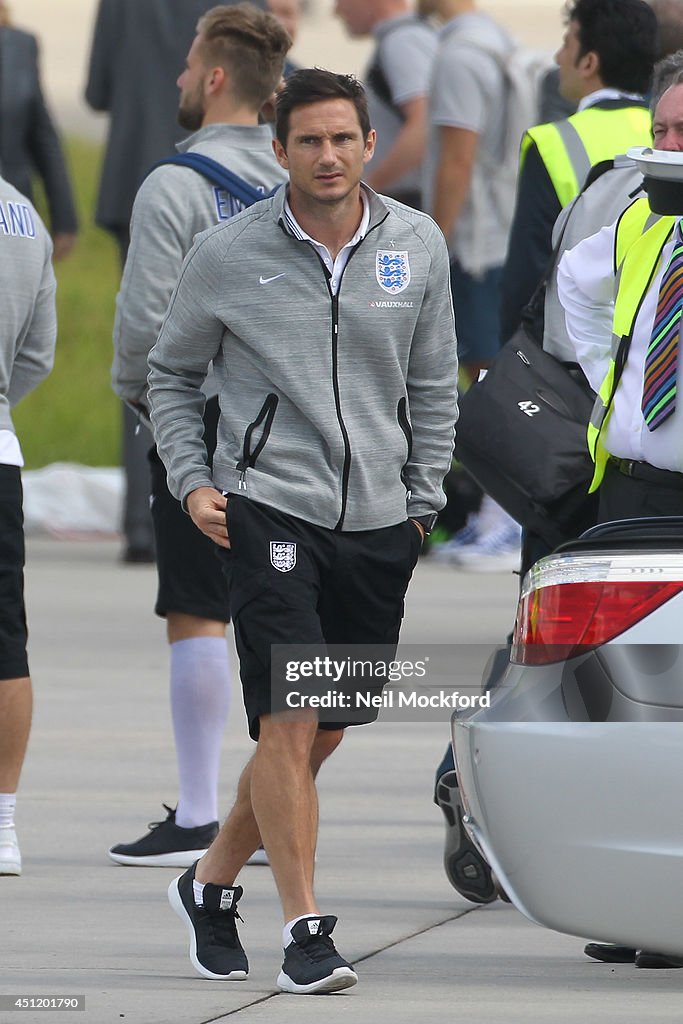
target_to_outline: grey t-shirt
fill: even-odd
[[[429,24],[413,15],[409,14],[387,19],[376,25],[373,33],[376,41],[375,51],[363,77],[366,90],[371,126],[377,131],[377,142],[373,162],[378,165],[390,149],[404,122],[397,107],[409,100],[428,95],[432,66],[437,44],[437,34]],[[390,191],[391,196],[404,191],[420,190],[421,182],[420,168],[398,179]]]
[[[478,12],[455,16],[440,31],[431,85],[427,152],[424,169],[423,193],[427,212],[433,212],[434,180],[439,157],[441,127],[455,127],[471,130],[480,136],[477,156],[470,191],[448,242],[451,250],[463,263],[476,240],[487,249],[486,267],[504,263],[507,239],[497,240],[500,230],[494,214],[495,202],[487,200],[487,182],[481,166],[499,159],[503,152],[506,110],[506,86],[504,70],[490,51],[499,52],[503,58],[515,47],[513,38],[488,15]],[[500,253],[497,259],[498,241]]]

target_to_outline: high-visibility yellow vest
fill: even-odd
[[[650,112],[642,106],[627,106],[621,108],[605,109],[590,107],[578,112],[564,120],[532,127],[523,136],[520,153],[520,167],[524,162],[528,149],[534,142],[551,180],[562,208],[578,195],[592,166],[627,151],[632,146],[650,146],[652,141]]]
[[[596,468],[589,491],[595,491],[603,480],[608,453],[602,440],[612,407],[617,354],[623,338],[630,337],[644,298],[659,267],[663,248],[671,236],[676,222],[676,217],[655,215],[651,211],[646,197],[633,202],[622,214],[617,224],[615,239],[614,268],[617,280],[610,364],[607,373],[598,391],[587,433],[588,446]]]

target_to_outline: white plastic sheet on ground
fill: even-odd
[[[122,468],[97,468],[68,463],[55,463],[38,470],[23,471],[25,533],[46,533],[61,537],[95,534],[117,534],[121,528],[124,484]]]

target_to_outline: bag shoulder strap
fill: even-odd
[[[186,166],[202,175],[218,187],[228,192],[241,202],[244,206],[248,207],[274,193],[275,189],[270,193],[264,194],[239,176],[217,161],[203,154],[192,152],[187,152],[173,155],[157,162],[150,171],[164,165]]]
[[[547,264],[544,272],[537,286],[527,304],[522,311],[521,322],[529,326],[535,323],[545,300],[545,295],[547,288],[557,264],[566,230],[573,211],[584,192],[605,173],[623,165],[619,157],[602,161],[592,167],[579,193],[572,201],[558,238]],[[542,338],[538,341],[533,335],[533,331],[529,331],[533,340],[542,345]]]
[[[384,105],[392,110],[401,121],[405,123],[405,115],[399,106],[394,102],[389,83],[384,70],[382,58],[382,50],[385,40],[398,29],[411,25],[419,25],[425,23],[424,19],[414,13],[385,27],[376,47],[372,61],[365,73],[365,80],[377,97]]]

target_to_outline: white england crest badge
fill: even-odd
[[[292,542],[276,541],[270,541],[270,561],[274,568],[281,572],[287,572],[292,570],[296,564],[296,543]]]
[[[376,278],[381,287],[390,294],[394,295],[399,293],[407,287],[411,279],[408,251],[377,250],[376,259]]]

